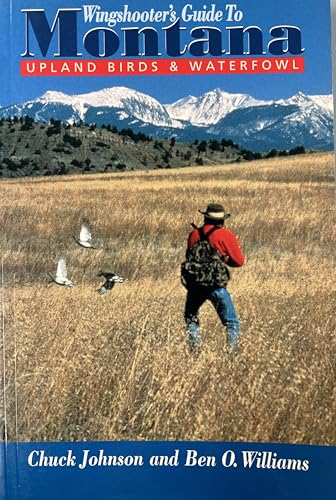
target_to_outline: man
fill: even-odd
[[[231,352],[235,354],[238,352],[237,346],[240,329],[240,324],[230,295],[227,289],[227,283],[230,278],[228,270],[226,266],[239,267],[243,265],[245,259],[236,237],[230,230],[224,227],[224,222],[231,215],[226,213],[223,206],[219,204],[209,204],[205,212],[200,211],[204,216],[204,225],[200,228],[195,227],[188,237],[187,261],[182,266],[182,280],[188,289],[185,308],[185,318],[191,351],[196,351],[200,344],[201,336],[199,321],[199,309],[206,300],[210,300],[214,306],[223,324],[226,328],[229,347]],[[199,255],[212,251],[211,262],[215,262],[216,269],[213,273],[212,265],[204,268],[204,264],[197,264],[196,247]],[[185,264],[187,281],[183,279],[183,268]],[[200,252],[201,241],[208,241]],[[193,279],[187,276],[190,271],[195,273]]]

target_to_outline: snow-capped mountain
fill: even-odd
[[[246,94],[232,94],[217,88],[198,97],[192,96],[188,96],[173,103],[165,106],[171,117],[180,120],[188,121],[194,125],[201,126],[213,125],[230,113],[237,109],[272,103],[271,101],[265,101],[257,100]]]
[[[327,150],[333,147],[333,115],[313,102],[309,105],[299,106],[295,104],[288,104],[282,105],[278,103],[265,106],[258,106],[236,110],[208,129],[208,133],[221,137],[229,137],[235,142],[248,149],[259,151],[267,151],[271,149],[286,150],[302,145],[308,149],[316,149]]]
[[[121,120],[128,117],[136,118],[144,122],[158,127],[163,126],[174,126],[174,120],[172,120],[164,106],[151,96],[136,91],[125,87],[112,87],[93,92],[83,94],[71,95],[56,91],[48,91],[40,97],[22,104],[8,107],[0,111],[6,110],[7,115],[20,117],[28,114],[41,121],[47,121],[52,117],[71,123],[81,120],[85,121],[89,110],[91,110],[91,121],[96,114],[96,116],[105,115],[107,110],[112,110],[117,111]]]
[[[172,136],[181,141],[189,141],[197,139],[231,139],[241,147],[255,151],[268,151],[272,149],[289,149],[301,145],[308,149],[333,149],[333,102],[332,95],[306,95],[300,92],[290,98],[273,101],[258,100],[246,94],[231,94],[217,88],[198,97],[188,96],[173,103],[165,105],[148,95],[126,87],[112,87],[84,94],[69,95],[56,91],[49,91],[36,99],[20,104],[0,108],[0,117],[14,116],[21,117],[27,115],[38,121],[48,121],[52,118],[71,123],[82,121],[89,124],[106,125],[110,124],[122,128],[132,128],[135,132],[140,131],[154,137],[168,137]]]
[[[157,100],[150,96],[125,87],[113,87],[94,92],[73,96],[80,102],[89,107],[98,108],[109,108],[120,109],[124,115],[129,115],[156,126],[172,126],[172,121],[165,107]]]
[[[279,100],[275,103],[285,105],[294,104],[298,104],[301,108],[305,108],[314,104],[329,113],[333,114],[334,109],[333,108],[333,100],[332,95],[306,95],[301,92],[299,92],[287,100]]]
[[[210,138],[229,138],[242,147],[255,151],[268,151],[272,149],[291,149],[302,144],[306,149],[318,149],[327,150],[333,148],[333,95],[306,95],[300,92],[288,99],[273,101],[258,100],[246,94],[230,94],[220,89],[216,89],[199,97],[189,96],[174,103],[166,106],[171,116],[176,119],[187,121],[193,126],[191,130],[187,128],[180,131],[179,137],[185,138],[189,140],[193,138],[191,134],[197,139]]]

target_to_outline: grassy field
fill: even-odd
[[[223,166],[122,174],[110,174],[1,181],[1,250],[3,266],[3,282],[7,419],[9,439],[30,440],[217,440],[336,444],[336,365],[335,317],[336,305],[335,260],[335,189],[332,154],[315,154]],[[242,324],[241,353],[233,360],[227,352],[225,332],[210,304],[201,309],[202,349],[198,358],[189,354],[183,320],[185,292],[179,281],[179,271],[191,222],[201,223],[203,217],[197,212],[211,202],[222,202],[231,215],[227,225],[237,234],[247,259],[246,266],[233,271],[230,289]],[[68,289],[49,283],[48,272],[54,273],[59,256],[66,257],[70,279],[76,280],[76,287]],[[102,282],[96,275],[99,270],[114,271],[127,279],[109,294],[101,297],[96,291]],[[91,222],[98,250],[81,250],[73,240],[85,218]]]

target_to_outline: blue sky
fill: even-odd
[[[19,77],[19,67],[20,55],[24,48],[24,29],[23,16],[20,12],[20,8],[45,8],[50,21],[59,7],[82,7],[83,3],[90,4],[89,0],[82,3],[78,0],[11,0],[11,5],[6,6],[4,1],[0,6],[0,36],[2,68],[0,75],[0,105],[4,106],[15,102],[22,102],[36,97],[48,90],[58,90],[69,94],[86,92],[117,85],[127,86],[151,95],[165,103],[169,103],[189,94],[199,95],[214,88],[219,87],[229,92],[248,93],[259,99],[269,99],[286,98],[300,91],[309,94],[326,94],[332,92],[331,75],[330,9],[328,0],[235,0],[239,9],[243,11],[244,17],[240,25],[256,25],[262,27],[266,39],[269,28],[276,25],[292,25],[301,27],[306,68],[304,74],[246,75],[169,76],[137,77]],[[166,10],[171,3],[178,11],[185,3],[192,3],[194,9],[199,9],[206,4],[210,9],[211,3],[216,3],[217,9],[222,9],[231,2],[190,0],[166,0],[144,0],[140,1],[130,0],[126,2],[131,10],[143,10],[152,8]],[[97,3],[107,10],[119,10],[123,4],[118,0],[101,0],[93,3]],[[229,24],[222,21],[221,26],[225,35],[224,27]]]

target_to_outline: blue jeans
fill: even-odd
[[[188,289],[184,315],[187,327],[187,331],[189,336],[189,343],[192,350],[200,346],[201,339],[201,335],[199,319],[199,309],[206,300],[210,300],[217,312],[222,323],[226,328],[229,347],[232,349],[236,349],[240,330],[240,323],[238,318],[229,292],[224,288],[199,288]]]

